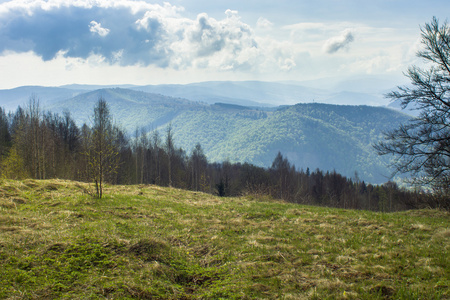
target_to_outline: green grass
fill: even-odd
[[[81,299],[292,299],[450,299],[450,216],[448,212],[433,210],[421,210],[387,214],[295,205],[260,197],[220,198],[206,194],[153,186],[107,186],[105,199],[96,200],[85,193],[86,184],[59,180],[39,181],[28,180],[24,181],[3,181],[0,188],[0,299],[53,299],[58,298]]]

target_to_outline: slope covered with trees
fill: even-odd
[[[349,177],[357,172],[362,179],[375,183],[385,182],[389,178],[390,172],[386,166],[388,161],[377,156],[372,147],[373,142],[378,141],[383,132],[410,118],[397,112],[382,108],[362,106],[340,106],[321,104],[299,104],[294,106],[279,108],[273,111],[218,105],[213,105],[202,111],[186,111],[176,117],[172,122],[177,142],[187,149],[191,149],[196,142],[200,142],[211,161],[250,162],[259,166],[269,166],[279,150],[298,168],[321,169],[331,171],[335,170]]]
[[[411,117],[386,108],[363,106],[343,106],[314,103],[272,108],[259,108],[217,103],[213,105],[155,94],[117,88],[97,90],[82,94],[70,99],[53,104],[49,109],[56,112],[70,111],[72,116],[80,126],[84,123],[89,124],[89,117],[97,99],[103,96],[108,102],[115,121],[131,138],[137,128],[148,132],[158,128],[162,136],[168,124],[172,124],[174,141],[177,146],[189,151],[199,142],[207,158],[212,162],[221,162],[227,160],[231,162],[246,162],[268,168],[279,150],[299,169],[319,169],[338,172],[352,178],[356,171],[361,179],[374,183],[382,183],[389,179],[392,171],[387,168],[388,158],[380,158],[372,148],[372,144],[379,140],[383,132],[396,127]]]
[[[45,108],[54,112],[61,113],[68,110],[79,125],[91,122],[90,117],[97,100],[101,97],[107,100],[109,106],[114,119],[126,132],[130,133],[134,131],[136,127],[155,128],[168,123],[178,114],[183,111],[193,109],[200,109],[206,105],[180,98],[175,98],[157,94],[152,94],[128,89],[114,88],[109,89],[100,89],[80,94],[74,97],[54,102]]]
[[[15,114],[2,114],[1,132],[6,132],[2,137],[1,173],[4,178],[33,178],[38,179],[61,178],[92,182],[96,184],[90,192],[101,199],[103,183],[122,184],[152,184],[176,187],[215,194],[222,196],[232,196],[245,194],[268,195],[291,202],[322,205],[337,207],[390,211],[427,205],[434,206],[435,200],[432,196],[400,189],[392,182],[377,186],[367,184],[357,177],[350,179],[333,171],[309,170],[298,170],[280,151],[275,155],[269,168],[262,168],[249,163],[209,162],[200,143],[196,144],[190,151],[178,146],[175,141],[174,134],[175,130],[170,123],[161,134],[157,129],[149,133],[144,130],[136,130],[134,139],[130,140],[119,127],[113,124],[108,103],[100,96],[91,116],[94,124],[90,125],[83,124],[80,129],[67,112],[62,116],[41,110],[37,100],[32,98],[26,108],[19,107]],[[270,114],[265,115],[260,111],[246,111],[256,119],[268,119]],[[236,107],[221,107],[222,110],[243,110]]]

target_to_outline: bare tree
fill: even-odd
[[[9,127],[9,121],[4,109],[3,110],[0,106],[0,161],[6,156],[8,152],[11,147],[12,140]]]
[[[102,198],[103,192],[103,185],[106,178],[117,171],[119,164],[119,152],[115,140],[117,131],[112,122],[112,118],[110,114],[108,105],[104,99],[100,97],[94,109],[93,124],[92,131],[90,135],[90,141],[87,147],[88,151],[86,153],[87,159],[89,163],[89,172],[90,178],[94,181],[96,189],[96,195],[98,198]]]
[[[205,175],[206,170],[208,162],[206,157],[200,144],[201,143],[197,143],[195,147],[192,151],[190,165],[191,163],[191,172],[192,170],[191,179],[191,189],[198,191],[203,189],[206,184],[204,181],[206,180]]]
[[[430,184],[434,189],[448,198],[450,190],[450,27],[446,22],[439,26],[438,19],[434,18],[430,23],[421,28],[422,43],[424,48],[416,54],[430,66],[427,70],[414,66],[410,67],[406,75],[411,81],[411,86],[398,87],[397,91],[390,92],[387,96],[393,100],[400,101],[402,108],[418,109],[419,113],[418,117],[392,131],[385,134],[385,140],[374,146],[380,155],[394,154],[393,165],[397,172],[412,174],[416,182],[422,184]]]
[[[172,187],[172,167],[173,157],[175,152],[173,136],[172,130],[172,126],[169,122],[169,124],[166,131],[166,136],[165,147],[167,152],[168,160],[168,171],[169,183],[169,187]]]

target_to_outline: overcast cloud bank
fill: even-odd
[[[263,40],[259,41],[252,28],[241,20],[237,11],[227,10],[222,20],[217,20],[204,13],[199,14],[196,19],[185,18],[181,14],[183,8],[166,3],[162,5],[131,1],[55,1],[36,1],[26,6],[27,1],[8,2],[0,5],[0,52],[10,51],[19,53],[31,51],[46,61],[54,59],[59,55],[66,57],[86,59],[91,56],[97,56],[111,64],[148,66],[153,65],[164,68],[182,69],[194,66],[200,68],[211,67],[226,70],[243,68],[248,69],[257,66],[274,63],[280,68],[287,69],[293,65],[288,54],[275,43],[267,43]],[[262,25],[269,26],[270,22],[266,19]]]
[[[258,15],[251,21],[242,17],[249,11],[240,12],[230,7],[220,14],[216,12],[187,12],[184,7],[169,3],[157,4],[144,1],[118,0],[17,0],[0,3],[0,67],[10,72],[0,72],[0,82],[10,86],[17,82],[27,82],[22,84],[48,84],[83,83],[94,82],[98,84],[125,83],[135,84],[213,80],[291,80],[360,74],[375,74],[394,72],[401,74],[413,60],[419,35],[418,25],[411,31],[400,28],[380,28],[361,23],[349,21],[332,22],[321,16],[314,21],[304,19],[305,12],[293,1],[302,17],[285,20],[282,25],[271,19],[274,15],[269,12],[255,9]],[[250,1],[240,7],[250,9]],[[45,72],[45,78],[38,75]],[[290,12],[289,16],[297,15]]]

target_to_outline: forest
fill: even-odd
[[[412,117],[397,110],[387,108],[361,105],[336,105],[320,103],[302,103],[302,99],[294,105],[268,107],[242,106],[220,103],[210,104],[182,98],[178,98],[123,88],[104,88],[82,91],[43,87],[22,87],[12,91],[0,91],[0,98],[7,111],[15,111],[19,105],[25,107],[33,91],[39,98],[41,108],[62,115],[67,111],[80,129],[84,123],[91,124],[91,116],[96,102],[101,97],[106,99],[113,118],[127,136],[134,138],[136,128],[142,128],[149,132],[156,128],[164,136],[164,128],[171,123],[177,147],[181,147],[190,152],[199,142],[209,162],[222,162],[227,160],[233,163],[247,163],[266,168],[270,167],[279,150],[298,168],[314,170],[318,168],[326,172],[335,170],[340,174],[351,178],[357,170],[360,179],[375,184],[381,184],[387,181],[393,171],[387,167],[390,158],[378,155],[372,145],[383,138],[383,132],[390,131],[409,121]]]
[[[176,146],[173,135],[173,129],[171,123],[162,131],[155,130],[148,132],[143,129],[136,129],[134,136],[129,136],[114,122],[106,99],[100,98],[90,118],[92,124],[78,127],[68,111],[62,115],[42,110],[36,97],[31,96],[28,104],[24,107],[19,106],[14,113],[0,109],[0,169],[2,178],[21,179],[27,178],[40,179],[60,178],[93,183],[93,189],[85,191],[101,199],[103,184],[153,184],[209,193],[225,197],[244,195],[267,196],[295,203],[352,209],[360,209],[386,212],[426,207],[438,207],[440,202],[433,194],[420,190],[407,190],[390,181],[380,185],[373,185],[360,180],[357,173],[351,178],[345,177],[335,172],[295,168],[280,151],[269,168],[258,167],[249,163],[231,163],[227,161],[220,163],[209,163],[199,142],[190,151]]]

